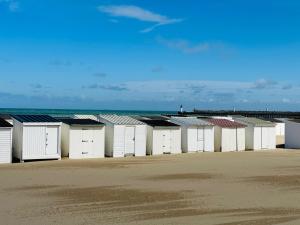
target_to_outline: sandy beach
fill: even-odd
[[[10,225],[41,225],[59,224],[64,225],[103,224],[202,224],[209,225],[300,224],[300,151],[282,150],[273,151],[218,153],[199,153],[138,158],[87,160],[65,160],[6,165],[0,166],[0,202],[0,212],[1,224]]]

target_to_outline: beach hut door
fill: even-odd
[[[58,128],[56,127],[46,127],[46,155],[54,155],[58,153]]]
[[[125,155],[134,155],[135,151],[135,127],[125,127]]]
[[[197,150],[200,151],[204,151],[204,129],[202,128],[198,128],[197,131]]]
[[[163,130],[162,133],[162,146],[163,152],[164,154],[168,154],[171,153],[171,131],[169,130]]]
[[[87,157],[91,155],[92,155],[93,148],[94,142],[94,135],[93,130],[89,129],[82,129],[82,155],[83,157]]]

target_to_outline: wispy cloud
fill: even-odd
[[[156,73],[160,73],[166,70],[164,68],[163,66],[156,66],[152,68],[151,71],[151,72]]]
[[[157,42],[171,49],[174,49],[186,54],[195,54],[202,53],[210,51],[214,51],[218,52],[223,55],[224,55],[227,50],[228,50],[226,46],[221,42],[207,42],[191,43],[190,41],[183,39],[167,39],[163,37],[157,37]]]
[[[20,3],[18,1],[14,0],[0,0],[0,4],[3,3],[1,4],[6,4],[10,12],[18,12],[20,9]]]
[[[198,85],[187,85],[186,89],[187,91],[191,91],[193,93],[191,94],[197,95],[203,93],[205,90],[206,86],[202,84]]]
[[[293,85],[291,84],[286,84],[282,86],[282,89],[285,90],[289,90],[293,88]]]
[[[282,101],[284,103],[291,103],[292,101],[288,98],[283,98]]]
[[[5,107],[18,107],[23,108],[27,107],[38,108],[71,108],[78,107],[85,108],[90,108],[91,106],[96,107],[100,103],[94,99],[77,96],[67,96],[63,95],[59,96],[53,95],[47,95],[38,92],[33,95],[29,95],[28,93],[24,94],[17,94],[8,92],[4,92],[0,91],[0,104]]]
[[[127,91],[122,93],[122,97],[121,95],[110,96],[110,98],[116,100],[121,98],[123,99],[129,99],[133,101],[156,101],[159,99],[163,101],[171,101],[179,103],[182,102],[187,102],[197,104],[205,104],[209,103],[235,105],[238,105],[242,103],[247,103],[251,104],[258,103],[265,104],[277,102],[282,102],[281,98],[287,98],[291,100],[291,102],[295,102],[298,97],[297,91],[300,91],[300,87],[296,89],[291,93],[287,92],[283,97],[282,86],[275,81],[271,82],[260,82],[226,81],[184,80],[153,80],[151,81],[133,81],[123,82],[122,84],[114,83],[109,85],[116,86],[126,87]]]
[[[275,82],[277,81],[269,80],[263,78],[261,79],[260,79],[254,82],[253,87],[255,89],[264,89],[273,87],[279,83]]]
[[[31,84],[30,86],[35,89],[42,89],[43,87],[41,84],[37,83],[35,84]]]
[[[127,91],[128,89],[122,85],[108,85],[96,84],[92,84],[87,86],[82,86],[83,89],[99,89],[111,91]]]
[[[0,104],[5,106],[18,107],[24,106],[25,103],[31,107],[38,106],[58,106],[62,107],[71,106],[83,107],[85,104],[97,106],[101,103],[102,107],[105,101],[108,107],[112,107],[113,105],[117,108],[153,109],[158,106],[161,109],[175,109],[181,104],[190,108],[207,108],[211,107],[221,109],[219,108],[245,107],[248,109],[263,109],[267,107],[275,110],[282,106],[287,106],[291,109],[299,110],[300,104],[300,86],[295,86],[289,91],[282,91],[282,87],[285,83],[283,80],[276,85],[261,89],[253,89],[255,81],[226,81],[204,80],[148,80],[146,81],[134,81],[106,83],[99,83],[83,86],[81,91],[75,88],[67,92],[57,87],[52,87],[48,89],[44,90],[45,86],[39,83],[33,83],[30,87],[31,89],[18,90],[15,94],[4,90],[0,91]]]
[[[146,33],[150,32],[156,28],[160,26],[171,24],[178,23],[183,21],[183,19],[174,18],[170,18],[166,16],[155,13],[137,6],[131,5],[100,5],[102,6],[98,6],[98,10],[103,13],[105,13],[113,17],[124,17],[139,20],[139,21],[155,23],[154,25],[147,28],[143,30],[141,30],[142,33]]]
[[[68,66],[72,66],[72,62],[67,60],[63,60],[55,59],[57,60],[53,60],[49,62],[50,65],[55,66],[63,66],[67,67]]]
[[[107,74],[102,72],[97,72],[99,73],[94,73],[93,76],[96,77],[102,78],[107,77]]]
[[[49,89],[50,87],[49,86],[45,86],[39,83],[32,83],[34,84],[30,84],[30,87],[37,90],[38,88],[38,90],[45,89]]]

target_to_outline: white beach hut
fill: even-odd
[[[12,161],[12,125],[3,119],[0,119],[0,164],[5,163],[11,163]]]
[[[242,123],[246,125],[246,140],[245,142],[247,151],[248,150],[255,150],[272,149],[276,149],[276,131],[275,124],[271,122],[255,118],[245,117],[233,117],[236,122]]]
[[[269,121],[275,124],[276,130],[276,136],[279,137],[283,137],[285,134],[285,124],[284,119],[277,119],[273,118],[275,119],[266,119]]]
[[[181,146],[181,130],[180,126],[174,123],[164,120],[153,120],[149,119],[147,120],[143,120],[141,121],[147,124],[147,154],[150,155],[175,154],[177,154],[182,153]]]
[[[215,151],[219,152],[240,151],[244,151],[245,149],[245,125],[240,123],[225,119],[208,119],[207,121],[215,125],[214,130],[214,143]]]
[[[285,121],[285,148],[292,149],[300,149],[300,119],[290,119]]]
[[[118,157],[131,156],[129,155],[136,156],[146,156],[146,125],[142,122],[132,118],[128,116],[108,115],[100,115],[96,116],[98,120],[106,125],[105,136],[105,155],[111,157]]]
[[[175,123],[181,126],[181,143],[183,152],[214,152],[214,125],[204,120],[196,118],[197,117],[172,117],[171,122]]]
[[[62,123],[62,134],[61,139],[62,157],[68,157],[71,159],[94,158],[104,158],[105,150],[105,127],[103,123],[94,120],[88,119],[60,119]]]
[[[13,130],[13,156],[23,162],[27,160],[57,159],[61,159],[61,149],[60,145],[61,137],[61,122],[60,122],[52,117],[45,115],[14,115],[13,118],[14,129]]]

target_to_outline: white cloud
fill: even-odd
[[[283,98],[282,101],[284,103],[291,103],[291,100],[288,98]]]
[[[154,67],[151,69],[151,72],[156,73],[160,73],[164,71],[165,70],[163,66],[159,65]]]
[[[220,54],[222,54],[223,59],[225,57],[224,56],[229,49],[221,42],[204,42],[196,43],[194,44],[187,40],[181,39],[168,39],[161,37],[157,37],[157,42],[171,49],[174,49],[182,52],[186,54],[196,54],[210,51],[214,51]]]
[[[116,100],[124,101],[129,99],[132,101],[148,102],[165,101],[173,101],[174,103],[187,102],[194,104],[206,104],[212,102],[216,104],[244,104],[267,103],[288,103],[288,101],[295,101],[295,98],[300,98],[300,87],[283,95],[282,90],[280,85],[275,85],[270,88],[258,89],[253,88],[255,82],[245,81],[233,81],[187,80],[153,80],[149,81],[130,81],[119,83],[111,83],[108,85],[115,87],[122,87],[119,92],[115,92],[108,88],[109,92],[105,93],[99,88],[93,90],[89,89],[83,89],[89,94],[94,95],[96,99],[100,95],[107,94],[106,97],[112,100]],[[119,95],[120,91],[122,91],[122,95]]]
[[[261,79],[260,79],[254,82],[254,87],[252,88],[257,89],[262,89],[271,88],[277,85],[277,82],[272,80],[268,80],[263,78]]]
[[[31,101],[37,102],[40,104],[50,102],[38,96],[42,93],[46,93],[52,99],[51,104],[56,104],[57,97],[62,96],[71,97],[64,99],[74,104],[84,104],[78,100],[84,97],[88,99],[88,103],[106,101],[110,107],[112,102],[116,103],[116,107],[120,109],[120,105],[127,107],[134,107],[138,109],[156,107],[175,109],[178,105],[182,104],[186,107],[206,108],[211,107],[219,108],[238,107],[245,107],[249,109],[263,109],[267,107],[276,110],[281,106],[295,107],[293,109],[299,110],[300,104],[300,87],[296,86],[291,90],[287,92],[282,92],[282,85],[276,85],[271,88],[267,88],[259,90],[252,88],[255,82],[245,81],[225,81],[203,80],[152,80],[150,81],[138,81],[114,82],[104,81],[100,83],[89,83],[78,92],[78,87],[68,90],[57,87],[48,87],[38,83],[29,84],[27,88],[20,88],[19,92],[14,94],[0,94],[0,103],[9,103],[18,101],[18,106],[22,105],[24,97]],[[1,91],[9,93],[10,87],[4,87]],[[36,96],[35,99],[30,99],[30,96]],[[277,82],[281,84],[285,82]]]
[[[20,3],[18,1],[14,0],[0,0],[0,4],[2,3],[7,5],[7,8],[8,6],[9,11],[14,12],[16,12],[20,10]]]
[[[155,13],[137,6],[131,5],[106,5],[108,6],[101,5],[103,6],[98,6],[98,10],[101,12],[105,13],[113,17],[125,17],[145,22],[150,22],[155,23],[154,25],[141,31],[141,32],[146,33],[151,31],[160,26],[171,24],[178,23],[183,21],[183,19],[170,18],[166,16]]]

